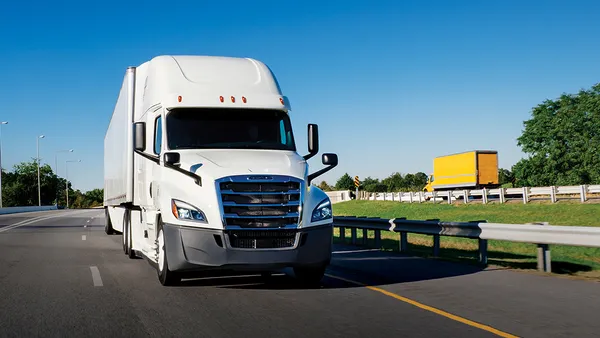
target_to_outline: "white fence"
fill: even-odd
[[[331,200],[333,205],[334,204],[340,202],[348,201],[351,200],[350,191],[331,191],[326,193],[329,197]]]
[[[531,201],[549,199],[552,203],[556,203],[560,199],[579,199],[582,203],[591,199],[600,198],[600,185],[579,185],[575,186],[528,187],[518,188],[506,188],[471,190],[465,190],[422,192],[371,193],[359,191],[358,199],[367,200],[393,201],[413,203],[434,202],[445,201],[449,204],[460,199],[464,203],[468,203],[475,200],[479,200],[485,204],[491,201],[497,201],[504,203],[510,200],[518,200],[525,204]],[[334,191],[327,193],[334,203],[345,201],[350,199],[350,191]]]
[[[53,210],[57,210],[57,206],[56,205],[53,205],[49,206],[34,206],[16,207],[12,207],[0,208],[0,214],[9,214],[18,213],[29,212],[40,211]]]

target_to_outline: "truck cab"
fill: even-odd
[[[171,285],[196,272],[211,270],[249,271],[266,272],[291,266],[297,278],[309,282],[320,281],[330,261],[333,235],[331,201],[323,191],[311,184],[314,179],[338,165],[337,155],[328,153],[322,155],[321,162],[326,167],[311,173],[307,161],[319,153],[318,125],[308,124],[308,153],[299,154],[291,121],[289,99],[283,95],[275,77],[268,67],[259,61],[251,59],[192,56],[161,56],[128,71],[132,83],[127,96],[131,118],[123,121],[131,131],[131,159],[131,169],[124,170],[126,184],[125,193],[109,188],[104,198],[109,202],[112,195],[126,195],[120,203],[105,202],[107,209],[107,233],[119,232],[123,233],[123,249],[129,257],[145,257],[157,270],[158,278],[163,285]],[[105,142],[105,150],[115,155],[119,147]],[[114,139],[127,153],[127,139]]]
[[[423,189],[424,192],[431,192],[434,190],[432,185],[434,181],[434,175],[432,174],[431,173],[428,177],[427,182]]]

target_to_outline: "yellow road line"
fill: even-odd
[[[328,274],[326,276],[353,284],[365,287],[373,291],[375,291],[425,310],[465,324],[497,335],[501,337],[510,338],[516,338],[517,336],[507,333],[486,325],[475,322],[430,306],[418,302],[407,298],[386,290],[355,281],[340,277]]]

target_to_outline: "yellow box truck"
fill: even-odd
[[[433,174],[429,176],[427,185],[424,187],[424,191],[430,192],[434,191],[468,189],[496,188],[500,187],[498,173],[498,156],[497,151],[487,150],[474,150],[460,153],[436,157],[433,164]]]

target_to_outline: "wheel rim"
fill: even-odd
[[[158,237],[158,262],[159,270],[162,272],[164,268],[164,240],[162,228],[159,232]]]

